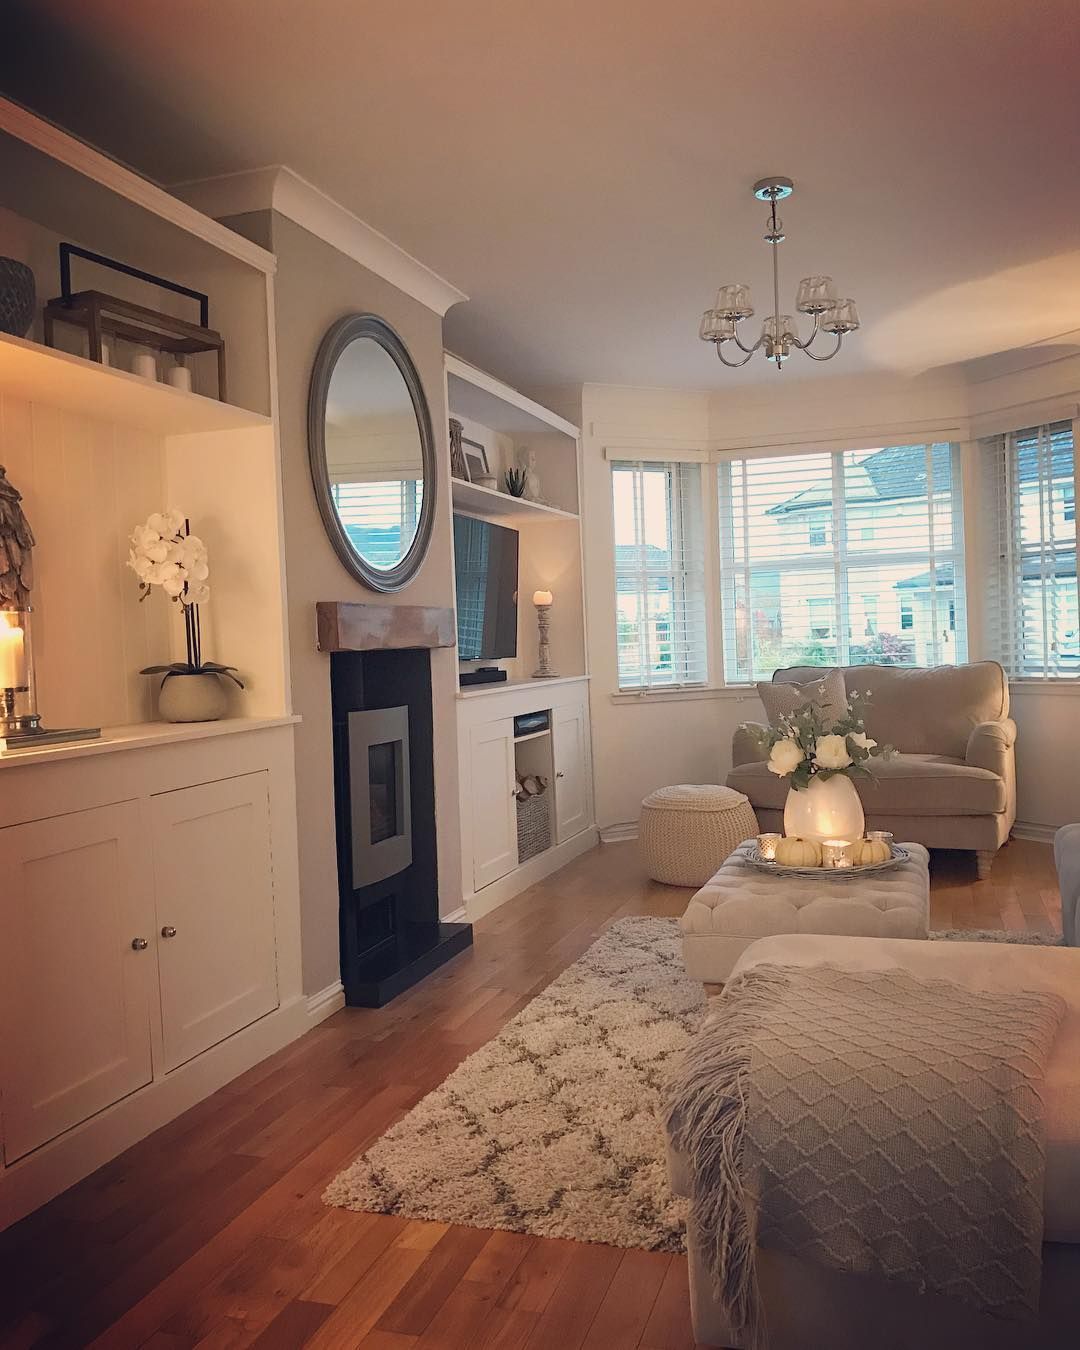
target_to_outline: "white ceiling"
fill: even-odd
[[[1080,6],[1072,0],[808,0],[785,5],[676,0],[188,0],[170,7],[119,0],[23,0],[6,6],[3,81],[8,92],[165,183],[284,162],[471,295],[446,317],[449,347],[526,389],[598,381],[705,388],[775,376],[758,357],[740,377],[724,371],[696,334],[700,314],[720,281],[751,281],[761,313],[770,286],[762,207],[749,196],[752,181],[772,171],[794,177],[797,193],[784,209],[782,300],[806,272],[829,272],[860,305],[865,327],[828,369],[837,374],[867,369],[920,370],[1041,341],[1080,341]]]

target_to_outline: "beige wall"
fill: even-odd
[[[451,519],[441,320],[436,314],[285,217],[261,211],[227,222],[277,254],[276,319],[279,416],[282,448],[285,543],[293,710],[304,718],[295,735],[304,987],[311,994],[340,978],[329,659],[315,648],[315,602],[329,600],[452,606]],[[315,354],[325,331],[340,317],[355,312],[371,312],[388,321],[402,337],[418,369],[430,409],[439,461],[437,516],[429,554],[414,582],[396,594],[381,596],[361,586],[343,568],[324,533],[309,475],[306,422],[308,390]],[[440,910],[444,915],[461,907],[461,878],[455,697],[457,662],[453,648],[432,653]]]

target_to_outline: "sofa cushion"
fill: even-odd
[[[978,723],[1000,720],[1009,714],[1008,684],[1002,667],[992,660],[963,665],[921,668],[869,665],[842,668],[848,694],[870,692],[864,711],[868,735],[905,753],[946,755],[963,760],[971,731]],[[821,668],[801,666],[775,671],[774,682],[806,682]]]
[[[821,711],[824,722],[829,726],[847,715],[848,705],[843,673],[837,667],[806,683],[788,681],[758,682],[756,688],[771,727],[778,728],[781,719],[787,717],[808,703],[816,705]]]
[[[1000,813],[1006,809],[1006,790],[1004,781],[990,771],[971,767],[961,760],[939,755],[901,754],[886,760],[874,760],[871,780],[854,780],[865,810],[873,815],[984,815]],[[755,808],[783,810],[789,787],[789,780],[772,774],[763,760],[734,767],[727,777],[727,785],[745,794]]]

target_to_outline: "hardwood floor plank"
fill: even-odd
[[[684,1256],[672,1258],[639,1342],[640,1350],[693,1350],[695,1342],[691,1325],[687,1262]]]
[[[527,1343],[527,1350],[579,1350],[603,1301],[624,1254],[622,1250],[596,1244],[586,1244],[580,1248],[552,1294]]]
[[[378,1329],[420,1336],[425,1331],[435,1314],[457,1286],[488,1238],[486,1230],[454,1227],[448,1230],[414,1276],[401,1290],[376,1323]]]
[[[583,1344],[583,1350],[635,1350],[642,1336],[672,1260],[669,1254],[632,1250],[626,1252],[593,1321]]]

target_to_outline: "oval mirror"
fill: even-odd
[[[436,467],[431,419],[419,376],[402,340],[388,323],[372,315],[353,315],[339,321],[327,332],[316,356],[309,398],[309,456],[314,489],[327,533],[342,563],[360,582],[382,593],[399,589],[415,575],[427,553],[434,518]]]

